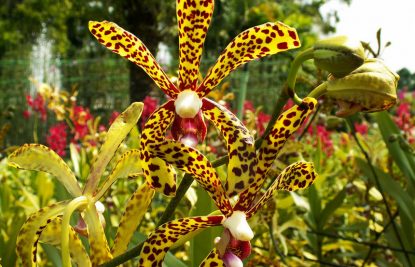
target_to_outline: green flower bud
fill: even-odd
[[[314,53],[313,56],[315,65],[319,68],[326,70],[332,74],[333,76],[338,78],[343,77],[363,64],[365,57],[364,48],[360,42],[351,40],[346,36],[337,36],[316,42],[313,48]]]
[[[337,78],[330,76],[327,82],[326,95],[330,98],[334,99],[340,108],[336,115],[341,117],[350,115],[359,111],[368,112],[374,112],[388,109],[396,103],[397,96],[396,91],[399,78],[399,75],[392,71],[384,64],[382,60],[376,59],[367,59],[363,65],[346,76],[342,78]]]

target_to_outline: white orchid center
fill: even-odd
[[[179,93],[176,100],[175,101],[175,109],[177,114],[182,118],[193,118],[197,115],[200,110],[202,106],[202,101],[199,97],[196,92],[195,92],[188,89]]]
[[[98,213],[103,214],[105,211],[105,207],[103,203],[99,201],[97,201],[96,203],[95,201],[95,206]]]
[[[234,211],[231,216],[226,219],[223,224],[223,226],[227,228],[231,232],[232,236],[241,241],[250,241],[254,236],[254,234],[252,230],[247,222],[245,213],[241,211]]]

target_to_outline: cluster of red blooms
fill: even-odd
[[[26,101],[29,108],[23,112],[23,115],[25,119],[29,119],[31,114],[30,110],[32,110],[35,114],[36,112],[42,121],[46,121],[47,117],[46,105],[45,101],[42,96],[38,92],[36,96],[34,99],[30,95],[26,95]]]
[[[50,127],[49,132],[46,138],[46,141],[47,145],[59,155],[61,156],[65,156],[65,149],[67,145],[67,125],[62,122]]]
[[[415,143],[415,138],[413,135],[414,130],[415,132],[415,127],[414,122],[411,115],[411,103],[405,100],[405,93],[407,92],[407,88],[403,88],[398,94],[400,101],[400,102],[396,109],[396,115],[394,118],[394,120],[397,125],[407,136],[410,143]],[[414,95],[415,97],[415,93],[414,91]]]

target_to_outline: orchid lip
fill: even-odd
[[[247,222],[245,213],[241,211],[234,211],[231,216],[226,219],[223,224],[223,226],[227,228],[236,239],[242,241],[250,241],[253,237],[254,235],[252,230]]]
[[[184,90],[178,94],[174,104],[176,113],[182,118],[193,118],[197,115],[200,110],[202,106],[202,101],[199,97],[196,92],[189,90]]]

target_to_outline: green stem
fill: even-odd
[[[38,140],[38,136],[37,132],[38,128],[38,119],[37,114],[34,114],[34,124],[33,135],[34,143],[39,143]]]
[[[69,247],[69,237],[70,223],[70,219],[74,211],[81,207],[86,205],[88,201],[86,197],[85,196],[81,196],[74,199],[66,206],[64,210],[63,215],[61,230],[61,247],[62,263],[63,267],[72,267],[71,263]]]
[[[308,97],[311,97],[317,99],[321,96],[327,93],[327,82],[324,82],[311,91],[308,95]]]
[[[292,98],[293,98],[294,102],[298,105],[302,103],[302,99],[296,94],[295,89],[295,85],[298,72],[303,62],[312,58],[313,58],[314,50],[313,48],[309,48],[305,50],[296,55],[296,56],[292,62],[290,68],[288,75],[287,82],[288,95]]]
[[[284,256],[278,248],[277,241],[275,240],[273,228],[273,224],[272,222],[268,224],[269,232],[272,244],[276,253],[278,254],[281,260],[284,264],[288,264],[287,263]]]
[[[379,178],[371,161],[371,159],[368,153],[363,147],[358,138],[353,124],[351,120],[350,119],[346,119],[350,129],[350,131],[359,148],[364,155],[367,162],[375,180],[376,186],[378,190],[381,194],[383,203],[384,203],[388,216],[392,224],[392,228],[399,243],[402,250],[407,251],[406,250],[396,224],[394,220],[393,219],[393,215],[390,208],[388,203],[383,189],[380,183]],[[405,257],[410,266],[412,266],[411,261],[409,255],[405,252],[404,253]]]

